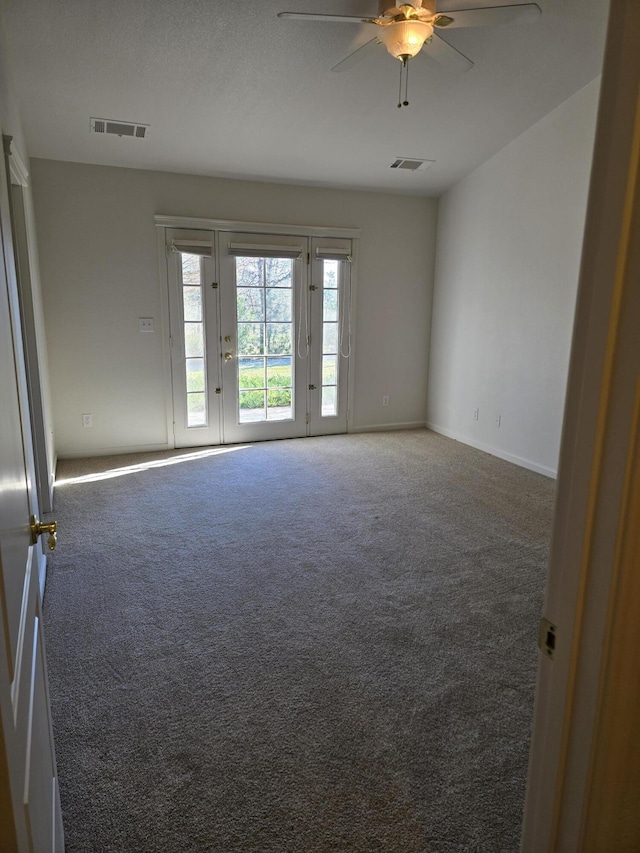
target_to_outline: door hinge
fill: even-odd
[[[221,395],[221,388],[219,387],[218,386],[215,390],[215,394],[219,395],[220,393]]]
[[[310,254],[308,251],[307,256],[307,264],[310,264]]]
[[[310,346],[311,342],[311,335],[308,335],[307,338],[307,346]]]
[[[557,639],[557,627],[545,618],[541,618],[539,626],[538,645],[541,652],[551,659],[553,659],[556,647]]]
[[[308,425],[310,422],[310,417],[308,412],[306,415],[306,424]]]
[[[211,288],[214,289],[218,289],[218,285],[219,286],[217,282],[213,282],[212,284],[211,282]]]
[[[315,285],[310,285],[309,290],[311,291],[315,291],[317,290],[317,286]]]

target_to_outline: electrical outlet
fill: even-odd
[[[141,317],[139,320],[139,332],[154,332],[154,319],[149,317],[145,318]]]
[[[388,395],[384,395],[382,399],[382,405],[386,407],[387,406],[389,406],[389,401],[390,399]]]
[[[479,419],[479,408],[474,408],[473,411],[473,420],[478,421]]]
[[[93,421],[92,414],[90,413],[85,413],[83,414],[82,415],[82,419],[83,427],[92,427],[93,425]]]

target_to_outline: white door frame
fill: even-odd
[[[15,260],[21,311],[23,341],[29,398],[37,490],[41,510],[46,513],[52,512],[56,461],[50,419],[50,406],[48,376],[46,362],[46,345],[39,281],[38,265],[34,234],[34,218],[29,187],[29,172],[12,142],[12,137],[4,136],[5,155],[8,159],[10,184],[9,188]]]
[[[625,579],[637,573],[632,550],[622,547],[639,521],[627,516],[628,497],[636,489],[638,410],[640,406],[640,251],[640,4],[635,0],[612,0],[602,84],[566,405],[545,609],[545,617],[557,627],[554,658],[540,657],[522,845],[523,853],[576,853],[586,851],[640,849],[640,819],[637,804],[640,759],[633,740],[618,741],[625,734],[612,710],[619,696],[624,696],[625,714],[635,721],[634,739],[640,714],[639,690],[624,690],[640,680],[639,650],[619,644],[622,632],[640,620],[640,600],[636,597],[621,607]],[[616,784],[604,785],[602,757],[617,737],[620,762],[610,777]],[[621,659],[635,676],[624,683],[612,681],[613,664]],[[623,801],[630,795],[636,798],[634,809]]]
[[[29,414],[28,424],[23,417],[23,429],[25,437],[25,455],[27,463],[33,473],[29,483],[29,497],[32,514],[39,516],[41,494],[41,486],[45,496],[44,506],[51,506],[53,494],[53,483],[49,473],[45,474],[45,483],[41,482],[42,467],[38,472],[36,466],[37,455],[36,448],[42,444],[35,440],[34,429],[44,442],[45,424],[40,416],[34,418],[30,407],[32,395],[37,394],[41,402],[40,363],[37,353],[37,342],[34,322],[24,325],[23,315],[26,301],[27,312],[33,322],[33,304],[30,279],[19,281],[13,227],[9,234],[10,245],[5,241],[5,253],[10,253],[11,257],[7,261],[7,276],[15,278],[19,314],[16,327],[20,335],[20,343],[17,354],[20,370],[24,371],[25,381],[24,393],[27,399],[26,410]],[[7,200],[9,217],[13,218],[10,181],[12,174],[26,177],[26,173],[16,153],[12,151],[12,137],[3,135],[4,153],[2,167],[5,171],[7,180]],[[43,598],[46,582],[47,560],[41,540],[34,547],[33,552],[38,565],[38,575],[41,600]],[[46,454],[44,459],[40,457],[40,465],[48,465]],[[33,379],[35,388],[30,388]],[[13,226],[12,222],[5,224]],[[23,293],[20,289],[24,285]]]

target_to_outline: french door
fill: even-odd
[[[266,439],[299,437],[306,435],[307,364],[308,354],[306,325],[307,307],[307,290],[303,267],[306,262],[306,238],[222,233],[219,240],[221,305],[223,344],[222,362],[223,382],[223,441],[231,443]]]
[[[216,281],[214,233],[210,231],[191,231],[177,229],[167,231],[167,262],[169,283],[170,338],[171,346],[174,439],[177,447],[200,446],[220,443],[221,391],[220,361],[217,354],[219,334],[219,291]]]
[[[167,233],[175,446],[233,443],[346,432],[348,362],[350,357],[351,241],[291,236],[171,229]]]
[[[347,432],[348,369],[352,343],[351,324],[351,240],[312,238],[310,255],[311,281],[309,289],[310,356],[309,367],[310,378],[308,407],[309,417],[309,435],[323,435]]]

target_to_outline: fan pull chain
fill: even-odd
[[[409,68],[407,59],[406,57],[401,60],[402,64],[400,69],[399,92],[399,100],[397,106],[399,108],[409,105],[408,96],[408,72]],[[402,102],[402,85],[403,71],[405,76],[405,100]]]
[[[409,64],[405,59],[405,99],[403,103],[403,107],[409,105],[408,96],[408,82],[409,68]]]

